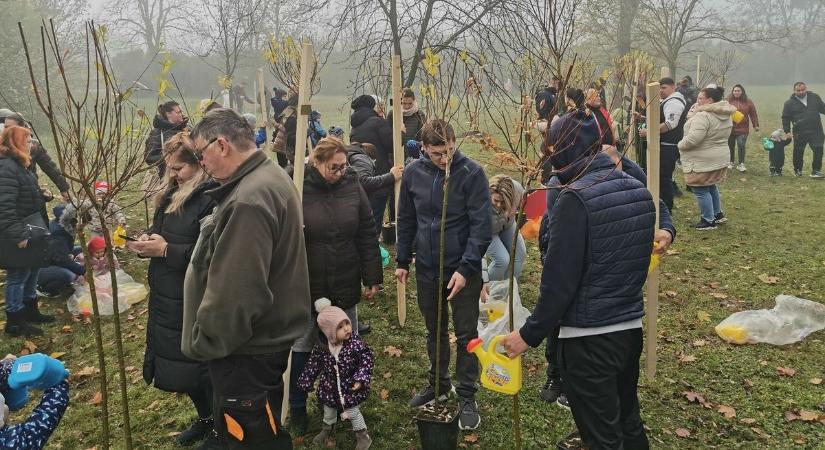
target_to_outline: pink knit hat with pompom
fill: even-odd
[[[326,298],[321,298],[315,301],[315,308],[318,313],[317,322],[320,329],[325,335],[330,343],[336,343],[336,332],[339,325],[344,321],[349,321],[347,314],[340,308],[332,305],[330,300]]]

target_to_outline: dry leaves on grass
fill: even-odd
[[[793,421],[798,420],[805,422],[814,422],[822,420],[825,420],[825,415],[821,415],[814,411],[804,410],[799,410],[797,411],[785,411],[784,416],[785,420],[789,422]]]
[[[69,334],[73,332],[73,330],[71,326],[70,325],[66,325],[61,328],[61,332],[65,334]]]
[[[97,391],[89,402],[90,405],[99,405],[102,401],[102,393],[99,391]]]
[[[683,438],[687,438],[691,435],[690,431],[684,428],[677,428],[676,430],[675,428],[675,433],[678,437]]]
[[[707,341],[703,339],[701,339],[693,341],[692,345],[695,347],[705,347],[703,346],[707,345]]]
[[[723,293],[714,293],[716,292],[709,294],[714,298],[719,300],[723,300],[728,298],[728,295]]]
[[[735,409],[729,406],[725,405],[720,405],[717,407],[717,411],[721,413],[725,418],[730,419],[736,417],[736,413]]]
[[[379,393],[380,398],[384,401],[386,401],[388,400],[390,391],[389,390],[384,388],[385,389],[381,389]]]
[[[820,385],[821,384],[823,380],[820,378],[812,378],[809,380],[810,384],[816,385]]]
[[[49,357],[56,359],[59,359],[65,355],[66,355],[66,352],[54,352],[49,355]]]
[[[776,368],[776,371],[777,375],[787,377],[792,377],[795,375],[796,371],[795,369],[787,367],[783,367],[781,366]]]
[[[766,273],[763,273],[758,276],[759,280],[767,284],[777,284],[779,280],[779,278],[774,276],[770,276]]]
[[[475,433],[471,433],[464,436],[464,442],[471,443],[475,443],[477,442],[479,438],[478,437]]]
[[[678,351],[677,356],[677,360],[681,363],[691,363],[696,361],[696,356],[694,355],[688,355]]]
[[[713,404],[706,400],[702,394],[692,391],[684,391],[680,394],[685,397],[689,402],[693,403],[697,403],[701,405],[706,408],[713,408]]]
[[[400,358],[402,354],[403,353],[401,349],[399,349],[394,346],[386,346],[383,351],[386,354],[391,357],[396,357]]]
[[[751,425],[757,422],[756,419],[752,418],[744,418],[739,421],[744,424]]]
[[[697,312],[697,319],[701,322],[710,322],[710,315],[706,312],[701,310]]]
[[[674,298],[677,296],[677,292],[675,291],[669,290],[664,292],[665,296],[669,298]]]

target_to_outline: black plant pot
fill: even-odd
[[[394,245],[396,242],[396,229],[395,222],[389,222],[383,224],[382,229],[382,240],[384,244],[389,245]]]
[[[452,413],[452,417],[446,421],[442,418],[434,417],[430,414],[419,413],[415,418],[419,432],[420,441],[422,450],[456,450],[458,445],[458,437],[459,433],[458,422],[458,412],[457,410]]]

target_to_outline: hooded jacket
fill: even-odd
[[[395,183],[395,177],[390,173],[376,175],[376,166],[371,156],[367,154],[363,147],[355,144],[347,145],[347,157],[348,163],[356,172],[361,185],[369,198],[376,194],[386,194],[392,191]]]
[[[732,136],[748,135],[750,131],[750,126],[752,122],[754,128],[759,128],[759,121],[756,108],[753,102],[749,99],[744,101],[730,97],[728,100],[730,104],[743,114],[744,118],[738,123],[733,123]]]
[[[156,209],[150,233],[161,235],[168,244],[165,257],[152,257],[149,264],[148,279],[150,292],[148,318],[146,330],[146,348],[143,367],[143,377],[147,384],[153,383],[156,388],[171,392],[192,392],[201,385],[206,372],[202,363],[190,359],[182,354],[180,345],[182,330],[185,273],[200,232],[200,221],[211,212],[215,205],[205,192],[218,186],[213,182],[206,182],[195,188],[178,211],[171,213],[165,212],[171,200],[172,193],[168,194]]]
[[[186,119],[180,124],[176,125],[168,121],[159,115],[156,115],[153,120],[153,128],[148,137],[145,144],[145,162],[150,165],[157,165],[159,175],[162,176],[165,170],[165,164],[163,161],[163,147],[173,136],[187,129],[188,123]]]
[[[809,139],[821,141],[824,137],[822,124],[820,114],[825,114],[825,104],[822,99],[818,94],[808,91],[807,94],[807,106],[793,94],[784,104],[782,115],[782,122],[784,131],[789,134],[792,130],[795,135],[808,137]]]
[[[326,346],[316,345],[313,349],[311,354],[297,383],[298,388],[302,391],[307,393],[312,391],[315,380],[320,376],[317,392],[317,396],[320,402],[326,406],[337,409],[347,409],[357,406],[362,403],[368,398],[370,390],[372,373],[374,366],[374,353],[356,333],[349,340],[345,341],[337,357],[333,356]],[[354,391],[353,387],[355,383],[361,383],[361,389]],[[341,388],[340,396],[338,386]]]
[[[729,154],[728,139],[731,134],[732,124],[731,115],[736,112],[736,108],[724,100],[713,103],[697,106],[695,114],[686,122],[684,136],[677,145],[681,153],[682,169],[685,173],[695,172],[699,173],[710,172],[727,167],[730,158]]]
[[[0,155],[0,239],[6,239],[16,243],[32,237],[23,220],[27,217],[35,213],[44,211],[44,200],[35,175],[24,167],[17,159],[4,155]]]
[[[445,229],[444,278],[449,279],[456,270],[466,278],[481,272],[481,261],[492,239],[492,227],[491,223],[492,209],[487,178],[482,168],[457,150],[452,158]],[[405,168],[401,183],[397,224],[398,239],[396,247],[397,254],[396,259],[399,268],[408,269],[412,258],[412,248],[416,248],[416,264],[417,276],[429,281],[438,280],[441,215],[445,172],[433,163],[425,154]]]
[[[304,236],[310,280],[311,299],[329,298],[333,305],[343,309],[351,308],[359,302],[363,286],[379,285],[384,281],[374,219],[368,199],[362,188],[354,171],[346,171],[336,183],[329,184],[314,166],[307,164],[303,195]]]
[[[377,114],[374,109],[362,106],[357,108],[352,114],[350,120],[351,127],[350,140],[352,142],[368,143],[374,145],[376,149],[376,174],[387,174],[393,163],[393,133],[391,124]]]
[[[76,220],[77,213],[74,205],[69,204],[64,208],[60,206],[54,208],[56,218],[49,222],[49,229],[50,235],[48,236],[49,256],[51,265],[57,266],[68,269],[77,275],[83,275],[85,272],[85,266],[75,261],[71,255],[74,249],[75,235],[73,220]]]
[[[220,359],[230,355],[261,355],[288,350],[305,331],[310,319],[310,299],[301,202],[287,173],[262,152],[254,151],[225,183],[207,193],[217,204],[213,213],[201,220],[200,233],[185,277],[183,322],[181,346],[184,355],[199,361]]]

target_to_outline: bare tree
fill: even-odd
[[[363,90],[376,77],[387,77],[390,71],[387,65],[392,54],[402,55],[403,84],[410,87],[414,82],[426,48],[437,54],[446,49],[459,46],[469,30],[482,24],[485,17],[505,0],[486,0],[470,2],[456,2],[449,0],[331,0],[331,11],[336,11],[335,16],[329,19],[329,26],[334,36],[339,36],[350,44],[349,58],[357,68],[357,77],[353,84],[356,91]],[[381,61],[383,65],[375,67],[371,64],[375,61]]]
[[[192,43],[194,52],[208,64],[221,72],[224,77],[231,80],[238,66],[240,58],[251,49],[266,17],[264,13],[270,6],[271,0],[204,0],[198,3],[198,14],[193,14],[190,21],[191,29],[196,30],[201,41]]]
[[[784,33],[772,30],[759,23],[754,23],[751,27],[734,26],[725,22],[719,12],[705,5],[702,0],[643,0],[641,17],[642,21],[640,31],[652,48],[655,55],[663,59],[669,67],[671,74],[675,74],[680,57],[695,50],[698,44],[704,41],[715,40],[740,45],[775,40]]]
[[[189,31],[184,29],[188,6],[183,0],[136,0],[125,2],[114,0],[109,0],[105,6],[105,10],[108,17],[114,17],[112,22],[127,33],[126,37],[130,39],[139,39],[144,43],[147,54],[152,55],[158,52],[164,45],[166,41],[166,35],[170,30]]]

